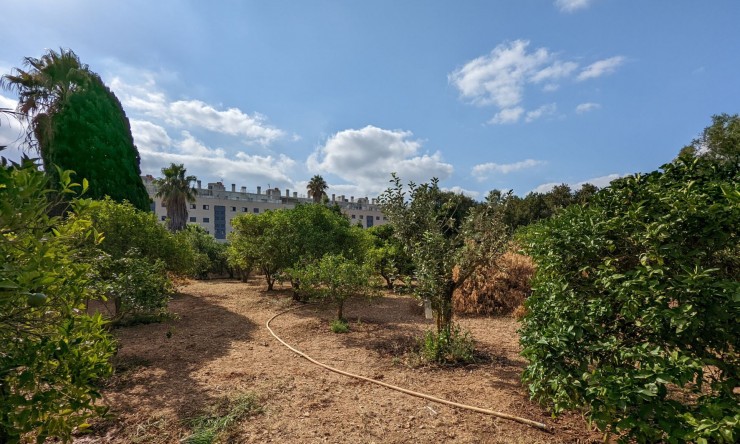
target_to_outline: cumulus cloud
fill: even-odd
[[[529,123],[542,117],[552,115],[557,111],[557,107],[555,103],[550,103],[552,104],[547,104],[540,107],[534,110],[527,112],[526,116],[525,121]]]
[[[184,100],[170,101],[164,93],[158,89],[153,74],[143,75],[144,82],[140,84],[130,84],[118,77],[114,77],[110,82],[111,88],[119,98],[126,109],[139,113],[143,116],[158,119],[169,125],[180,128],[187,127],[198,127],[217,133],[239,137],[246,144],[256,143],[266,146],[285,136],[285,132],[268,124],[266,117],[258,113],[250,115],[237,108],[230,108],[223,110],[199,100]]]
[[[161,169],[172,163],[184,164],[188,171],[205,182],[219,180],[231,181],[254,191],[257,185],[296,189],[293,179],[298,163],[286,155],[256,155],[245,150],[256,145],[264,152],[269,152],[265,148],[277,140],[290,137],[283,131],[268,124],[266,118],[258,113],[248,114],[237,108],[223,108],[198,100],[171,100],[159,83],[163,78],[172,77],[171,73],[158,74],[126,66],[116,66],[116,74],[108,83],[123,105],[130,119],[132,134],[141,156],[141,169],[143,174],[161,175]],[[127,79],[138,79],[133,82]]]
[[[561,11],[570,13],[579,10],[584,9],[590,6],[593,2],[593,0],[556,0],[555,4]]]
[[[563,59],[546,48],[530,48],[530,42],[526,40],[516,40],[499,44],[488,54],[476,58],[466,63],[449,74],[448,80],[459,92],[461,100],[477,106],[494,106],[499,110],[487,123],[494,124],[510,124],[518,122],[525,116],[524,122],[531,122],[545,115],[555,113],[555,103],[526,112],[523,104],[527,87],[538,84],[544,92],[553,92],[559,89],[561,83],[565,80],[576,80],[581,81],[599,77],[613,72],[626,60],[621,55],[598,61],[580,70],[577,62]]]
[[[476,58],[449,74],[448,79],[460,91],[461,97],[477,105],[495,105],[501,108],[510,108],[519,104],[522,100],[524,85],[540,72],[553,57],[547,49],[541,48],[528,52],[529,41],[523,40],[501,43],[493,49],[490,54]]]
[[[581,114],[597,110],[602,107],[599,103],[587,102],[586,103],[582,103],[578,105],[577,105],[575,109],[576,113]]]
[[[583,69],[577,77],[577,81],[581,81],[599,77],[613,73],[618,67],[624,63],[626,57],[620,56],[615,56],[595,62]]]
[[[440,152],[428,153],[421,153],[422,143],[412,138],[413,134],[409,131],[384,129],[373,126],[367,126],[361,129],[349,129],[338,132],[327,139],[326,143],[308,157],[307,166],[310,171],[335,175],[348,182],[357,195],[366,194],[377,194],[386,188],[392,172],[396,172],[405,181],[426,182],[432,177],[437,177],[441,180],[449,178],[453,171],[453,165],[444,162]]]
[[[492,173],[507,174],[542,165],[546,163],[545,161],[531,159],[527,159],[522,161],[506,164],[500,164],[491,162],[475,165],[470,172],[480,181],[486,180]]]
[[[614,180],[624,176],[623,174],[609,174],[609,175],[592,178],[580,182],[568,184],[572,190],[578,190],[585,184],[591,184],[601,188],[607,187]],[[542,184],[533,189],[532,192],[539,193],[546,193],[552,190],[556,186],[561,184],[563,182],[553,182]]]

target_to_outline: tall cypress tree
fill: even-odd
[[[88,196],[97,200],[107,195],[117,201],[127,200],[141,210],[149,210],[149,198],[140,176],[140,158],[131,134],[129,122],[118,99],[104,84],[98,75],[90,71],[87,65],[81,63],[78,56],[71,50],[60,49],[59,53],[51,49],[39,59],[25,58],[26,71],[17,67],[12,74],[4,75],[0,81],[0,86],[17,91],[19,95],[18,111],[30,117],[32,133],[36,139],[46,173],[52,176],[52,183],[57,183],[56,167],[77,172],[76,180],[88,179],[89,185]]]
[[[145,211],[149,211],[149,198],[140,176],[140,158],[131,133],[129,121],[118,99],[104,84],[98,75],[90,73],[89,80],[80,88],[68,96],[57,112],[50,116],[51,136],[39,141],[43,160],[48,172],[52,175],[56,174],[56,169],[48,166],[54,165],[75,171],[77,180],[87,179],[89,183],[88,197],[101,200],[106,195],[117,201],[129,200],[135,207]]]

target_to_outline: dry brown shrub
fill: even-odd
[[[461,288],[457,289],[453,295],[453,309],[457,314],[478,315],[494,315],[509,314],[519,307],[530,292],[530,284],[535,268],[531,258],[510,250],[500,257],[497,263],[484,267],[470,277]]]

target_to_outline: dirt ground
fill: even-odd
[[[264,282],[256,278],[247,283],[223,280],[192,282],[181,288],[169,307],[180,318],[161,324],[140,325],[114,330],[121,347],[116,358],[116,374],[105,383],[102,392],[111,410],[111,419],[94,421],[90,434],[77,436],[78,443],[175,443],[189,435],[188,421],[226,398],[245,393],[255,393],[264,411],[240,422],[221,438],[225,442],[268,442],[291,443],[337,442],[378,443],[437,442],[482,443],[584,443],[598,441],[599,436],[589,431],[580,416],[568,415],[554,419],[543,409],[531,401],[519,380],[525,361],[518,355],[517,322],[511,318],[464,318],[457,321],[472,334],[484,358],[483,363],[457,368],[408,367],[406,352],[423,331],[434,327],[414,298],[407,296],[388,295],[372,300],[349,300],[345,306],[345,317],[350,320],[350,333],[334,334],[328,328],[334,309],[308,305],[280,316],[270,325],[284,340],[318,360],[335,367],[445,399],[520,416],[552,425],[556,431],[551,434],[514,422],[434,403],[327,371],[294,354],[270,335],[264,324],[272,316],[293,305],[288,291],[263,292]]]

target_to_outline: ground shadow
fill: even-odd
[[[151,411],[172,410],[178,419],[184,421],[200,413],[208,406],[216,402],[217,395],[206,390],[193,375],[213,361],[227,355],[235,343],[249,341],[257,326],[247,318],[218,304],[218,295],[195,295],[181,293],[174,297],[170,304],[170,311],[176,315],[176,319],[158,324],[139,325],[120,328],[113,331],[120,348],[113,362],[117,370],[113,377],[104,382],[102,391],[110,408],[113,419],[99,423],[93,432],[99,435],[110,434],[117,426],[116,416],[133,414],[139,410]]]

